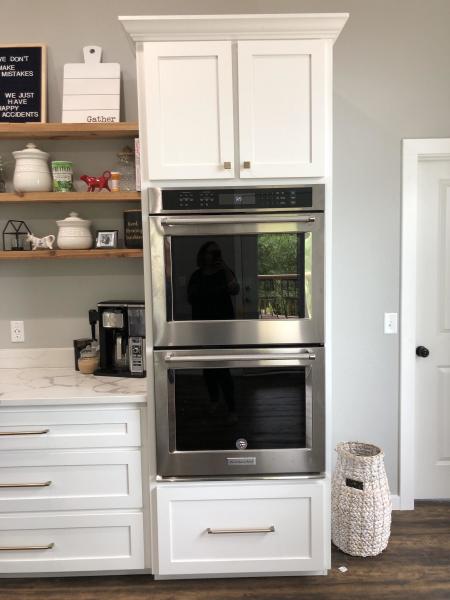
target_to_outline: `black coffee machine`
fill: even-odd
[[[106,301],[99,303],[97,307],[99,324],[100,364],[99,369],[95,371],[95,375],[106,375],[128,377],[145,377],[145,314],[143,302],[125,301]]]

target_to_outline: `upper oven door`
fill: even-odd
[[[323,213],[300,214],[296,213],[268,214],[150,216],[150,225],[154,342],[157,347],[180,346],[210,346],[321,343],[324,337],[324,303],[323,292],[324,270],[323,235]]]

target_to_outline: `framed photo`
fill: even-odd
[[[96,248],[118,248],[118,230],[108,230],[106,231],[97,231],[96,238]]]
[[[7,45],[0,45],[0,123],[46,122],[47,116],[47,100],[46,96],[47,86],[47,49],[45,45],[39,44],[11,44]]]

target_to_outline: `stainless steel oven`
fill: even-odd
[[[324,214],[324,185],[290,187],[216,188],[155,189],[150,191],[150,227],[152,298],[154,341],[155,347],[269,345],[322,343],[324,336]]]
[[[155,351],[156,432],[157,436],[157,469],[159,477],[226,477],[255,475],[316,474],[324,471],[325,420],[324,409],[324,347],[295,348],[187,349],[180,350],[168,349]]]

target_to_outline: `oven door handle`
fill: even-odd
[[[247,361],[270,360],[316,360],[316,353],[308,352],[297,354],[249,354],[235,355],[231,354],[227,355],[206,355],[184,356],[178,356],[173,353],[169,352],[164,357],[165,362],[173,363],[180,362],[211,362],[234,361]]]
[[[285,223],[289,222],[306,223],[313,223],[317,220],[315,216],[307,215],[249,215],[237,214],[233,216],[216,216],[194,217],[186,217],[182,216],[172,217],[161,217],[161,224],[164,226],[191,225],[208,224],[230,224],[259,223]]]

